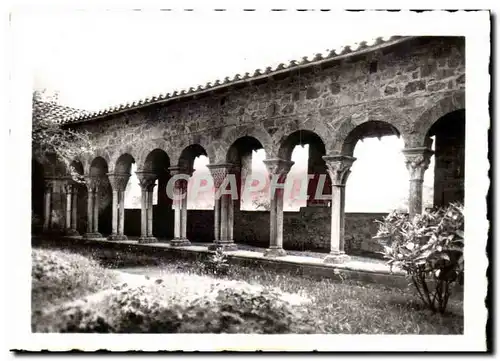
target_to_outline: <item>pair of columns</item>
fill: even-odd
[[[88,192],[87,207],[87,231],[84,236],[84,238],[102,238],[102,234],[100,234],[98,230],[99,220],[99,192],[103,182],[101,176],[90,175],[85,177],[85,180]]]
[[[141,171],[137,171],[136,174],[139,180],[139,184],[141,188],[141,235],[139,239],[139,243],[152,243],[157,242],[157,238],[153,234],[153,192],[157,176],[155,173],[151,172]]]
[[[125,193],[126,188],[130,175],[131,174],[125,173],[107,173],[108,177],[112,190],[112,234],[107,238],[110,240],[128,240],[124,232],[124,223],[125,211],[124,207]]]
[[[57,184],[61,184],[59,190],[63,189],[66,199],[64,206],[64,234],[71,236],[78,236],[79,234],[77,230],[77,210],[78,184],[70,179],[52,177],[54,178],[44,178],[45,187],[44,190],[44,217],[43,230],[45,231],[54,228],[54,221],[52,218],[54,195],[56,191]]]
[[[187,193],[188,187],[188,178],[192,175],[192,171],[181,167],[170,167],[169,169],[171,177],[172,176],[184,175],[184,177],[177,179],[174,184],[174,199],[172,204],[174,211],[174,239],[171,240],[170,245],[175,247],[191,245],[187,237],[187,201],[188,197]]]
[[[214,198],[214,239],[213,244],[209,246],[209,250],[213,250],[220,248],[226,251],[233,251],[237,249],[233,238],[234,216],[234,207],[231,194],[223,194],[229,185],[229,183],[225,181],[230,174],[234,174],[237,172],[237,168],[234,164],[228,163],[222,163],[220,164],[211,164],[207,165],[213,177],[215,191]]]
[[[52,200],[55,183],[53,179],[45,178],[44,181],[44,209],[43,213],[44,217],[43,230],[46,232],[52,228],[52,221],[51,217],[52,207]]]
[[[339,263],[349,259],[344,250],[345,201],[345,185],[350,172],[349,170],[356,158],[342,155],[336,156],[324,156],[332,186],[331,192],[332,196],[331,205],[331,232],[330,253],[325,259],[325,263]],[[274,257],[285,256],[286,252],[283,248],[283,199],[286,177],[290,170],[294,162],[281,159],[270,159],[264,161],[271,180],[271,190],[274,190],[274,194],[271,194],[270,219],[270,244],[263,256]]]
[[[185,246],[191,244],[186,236],[187,224],[187,190],[188,178],[192,172],[180,167],[170,167],[169,169],[171,176],[185,174],[188,176],[177,180],[174,184],[174,193],[177,199],[173,202],[174,214],[174,238],[169,245],[174,246]],[[156,173],[143,171],[137,171],[136,173],[139,179],[139,183],[141,187],[141,236],[138,241],[141,243],[150,243],[157,242],[157,238],[153,234],[153,192],[157,178]]]
[[[77,207],[78,193],[79,187],[77,183],[70,180],[64,185],[66,196],[66,207],[65,222],[66,234],[70,236],[79,236],[77,229]]]

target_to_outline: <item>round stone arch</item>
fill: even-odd
[[[87,168],[88,159],[86,157],[80,156],[75,156],[69,164],[74,166],[78,164],[79,165],[77,171],[79,174],[81,170],[81,174],[84,175]],[[80,168],[81,165],[81,169]]]
[[[108,160],[101,155],[97,155],[93,157],[93,158],[89,163],[89,175],[93,176],[97,176],[106,177],[107,173],[109,173],[109,169],[110,165]]]
[[[297,129],[281,137],[277,145],[277,150],[275,154],[279,158],[285,160],[291,160],[291,156],[294,149],[296,145],[303,144],[311,144],[311,142],[317,143],[319,145],[324,149],[325,153],[327,151],[325,138],[321,136],[317,133],[313,131],[306,129]]]
[[[465,109],[465,92],[456,92],[451,95],[446,96],[440,99],[433,105],[428,108],[419,116],[417,118],[412,127],[412,135],[410,138],[410,147],[414,148],[417,147],[425,147],[428,143],[427,138],[429,131],[436,121],[446,115],[455,111]]]
[[[351,156],[355,145],[351,144],[362,138],[354,139],[354,138],[369,134],[390,135],[396,135],[403,138],[406,147],[409,138],[407,130],[411,121],[406,115],[391,108],[387,107],[377,107],[375,108],[361,109],[340,120],[334,130],[333,134],[332,141],[327,144],[327,150],[328,154],[342,154]],[[359,132],[365,132],[365,134],[356,134]]]
[[[206,149],[198,143],[193,143],[183,148],[178,157],[172,163],[172,165],[176,165],[188,170],[192,170],[195,158],[199,156],[208,156]]]
[[[133,145],[127,144],[129,145],[124,145],[117,148],[113,151],[110,157],[109,165],[111,174],[115,172],[116,165],[120,157],[121,157],[126,154],[130,155],[136,162],[138,151]]]
[[[163,151],[167,156],[169,160],[169,164],[172,164],[172,159],[174,159],[176,154],[175,150],[171,148],[169,142],[163,139],[158,139],[156,140],[148,141],[140,150],[136,152],[136,156],[135,158],[138,170],[144,170],[147,168],[146,161],[149,154],[158,149]]]
[[[84,161],[81,162],[84,166],[85,175],[86,174],[90,174],[90,170],[92,165],[92,163],[95,159],[100,157],[101,158],[106,162],[108,168],[108,172],[111,164],[110,161],[110,155],[108,151],[103,149],[96,149],[94,153],[86,157]]]
[[[210,135],[202,134],[194,134],[183,138],[181,143],[176,145],[175,149],[173,149],[169,154],[172,166],[178,165],[183,155],[182,153],[188,148],[193,146],[201,148],[210,161],[208,162],[212,162],[216,159],[216,154],[214,144],[214,140]]]
[[[125,152],[120,155],[116,160],[112,167],[113,167],[113,173],[127,174],[131,174],[131,170],[132,164],[136,163],[135,158],[129,153]]]
[[[267,156],[272,155],[273,145],[273,141],[270,135],[263,127],[259,126],[237,126],[226,133],[221,134],[220,138],[221,142],[221,147],[218,149],[216,149],[215,156],[215,163],[223,163],[226,161],[227,155],[232,145],[240,138],[247,137],[256,139],[262,146]]]

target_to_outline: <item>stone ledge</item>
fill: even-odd
[[[322,258],[307,257],[287,255],[280,257],[267,257],[261,252],[238,250],[227,254],[230,263],[244,265],[251,265],[257,263],[270,267],[275,270],[284,270],[307,276],[322,278],[343,279],[344,277],[349,279],[372,283],[378,283],[401,288],[408,288],[408,282],[401,271],[390,272],[389,267],[384,264],[355,261],[350,261],[340,264],[334,264],[324,263]],[[211,253],[206,246],[189,246],[173,247],[164,242],[150,243],[140,243],[136,240],[120,241],[108,240],[104,238],[98,239],[78,239],[67,237],[60,238],[74,241],[71,245],[82,244],[106,244],[132,252],[149,249],[157,249],[163,251],[154,253],[160,259],[168,254],[188,256],[190,258]]]

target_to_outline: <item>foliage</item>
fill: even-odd
[[[58,109],[65,108],[58,104],[56,99],[51,98],[46,99],[43,91],[34,90],[33,95],[32,120],[32,152],[34,157],[45,163],[50,163],[54,156],[56,161],[62,162],[66,167],[74,180],[79,182],[83,181],[82,176],[71,166],[71,162],[78,157],[87,155],[93,153],[94,149],[88,132],[84,131],[77,131],[68,127],[63,127],[61,123],[63,112],[58,112]]]
[[[229,264],[227,255],[223,251],[222,247],[218,247],[208,258],[204,263],[203,262],[205,271],[212,274],[221,275],[227,274],[229,269]]]
[[[429,313],[419,301],[405,289],[347,279],[341,283],[329,278],[311,278],[294,271],[282,269],[271,270],[255,264],[230,267],[228,275],[211,277],[199,274],[200,269],[195,268],[192,261],[171,259],[160,265],[145,263],[144,254],[103,248],[85,247],[81,252],[109,259],[105,263],[112,263],[118,254],[127,259],[128,272],[152,277],[143,293],[139,294],[145,278],[128,273],[127,277],[134,276],[144,280],[137,286],[128,278],[124,279],[128,284],[101,291],[80,300],[59,304],[57,308],[47,307],[42,319],[36,323],[36,332],[43,332],[70,329],[70,324],[77,325],[80,331],[89,324],[88,329],[106,331],[116,324],[124,324],[108,317],[112,310],[106,310],[102,298],[108,298],[112,292],[117,299],[121,299],[120,292],[128,295],[123,301],[134,305],[147,297],[153,303],[161,298],[165,303],[172,304],[179,302],[190,304],[196,299],[208,298],[212,304],[220,289],[238,289],[249,303],[267,291],[277,295],[291,307],[303,326],[293,322],[292,329],[305,328],[312,322],[316,333],[345,334],[463,334],[463,315],[462,302],[458,294],[452,294],[448,307],[449,312],[429,317]],[[247,326],[223,321],[222,315],[214,316],[212,328],[224,329],[222,323],[235,328]],[[186,330],[203,322],[192,317],[193,323],[184,325]],[[127,310],[127,316],[132,320],[141,313]],[[255,312],[251,311],[249,315],[242,316],[246,321]],[[162,282],[157,284],[153,277],[161,277]],[[75,321],[68,320],[70,314],[75,314]],[[87,319],[77,323],[80,314]],[[116,312],[121,320],[125,311]],[[305,312],[307,316],[306,321],[299,315]],[[54,247],[60,247],[60,242],[54,242]],[[77,245],[67,243],[74,250]],[[147,324],[141,320],[141,328]],[[130,262],[139,260],[135,266]],[[153,319],[151,314],[146,321]],[[162,302],[162,309],[166,307]]]
[[[266,289],[252,291],[245,289],[214,286],[206,294],[194,298],[173,296],[168,292],[168,286],[159,279],[147,285],[118,287],[110,291],[104,291],[86,299],[65,304],[51,311],[46,317],[52,317],[52,322],[46,331],[53,332],[102,332],[125,333],[298,333],[311,333],[314,329],[312,323],[308,321],[305,314],[283,300],[280,294]]]
[[[261,210],[269,211],[270,209],[270,200],[265,198],[256,198],[252,200],[252,204],[255,208],[256,210],[263,209]]]
[[[377,237],[388,238],[388,244],[384,249],[384,256],[388,259],[388,263],[391,267],[396,267],[404,271],[411,279],[421,299],[428,308],[435,312],[444,313],[449,300],[451,287],[462,280],[464,270],[463,249],[464,245],[463,230],[464,223],[463,204],[451,204],[447,207],[434,210],[426,211],[420,215],[416,215],[411,222],[407,215],[394,212],[388,215],[383,222],[379,222],[379,230]]]
[[[126,283],[113,283],[96,285],[97,292],[85,295],[79,299],[64,297],[59,304],[47,303],[45,309],[32,321],[35,332],[82,332],[149,333],[155,332],[172,333],[309,333],[317,329],[317,325],[309,320],[302,308],[297,307],[303,303],[310,303],[309,299],[286,294],[274,288],[251,285],[245,282],[222,281],[206,276],[176,274],[154,279],[145,277],[123,274],[128,277]],[[79,281],[83,275],[79,272],[74,273],[74,282],[69,282],[72,268],[67,262],[67,253],[43,251],[41,254],[50,261],[34,262],[38,265],[34,273],[36,279],[56,280],[59,285],[62,278],[70,289],[73,285],[89,290],[88,285]],[[103,270],[92,261],[87,260],[89,275]],[[57,291],[64,295],[64,288],[56,287]],[[56,261],[61,256],[66,259]],[[74,256],[78,259],[82,256]]]
[[[61,251],[38,249],[32,249],[32,311],[38,311],[50,305],[55,304],[64,300],[71,300],[97,291],[109,286],[117,281],[118,277],[117,273],[99,266],[97,262],[88,258],[77,254]]]

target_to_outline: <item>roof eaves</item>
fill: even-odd
[[[414,38],[416,36],[393,36],[389,40],[385,41],[380,37],[375,40],[374,44],[368,45],[366,41],[362,41],[354,51],[349,45],[343,47],[342,51],[338,55],[333,49],[325,58],[319,53],[309,62],[307,56],[303,57],[300,63],[295,60],[291,60],[287,67],[284,63],[280,63],[273,71],[269,66],[263,71],[257,68],[251,76],[247,71],[243,76],[236,74],[232,80],[226,76],[223,81],[217,80],[213,83],[207,82],[204,87],[200,84],[196,89],[191,86],[188,90],[174,91],[172,94],[168,93],[150,97],[129,103],[113,106],[93,112],[89,112],[75,117],[67,117],[62,122],[67,125],[96,120],[110,115],[114,115],[142,108],[147,105],[160,104],[191,97],[194,95],[201,95],[236,85],[257,81],[294,70],[298,70],[320,65],[353,56],[371,52],[383,47],[391,46]]]

